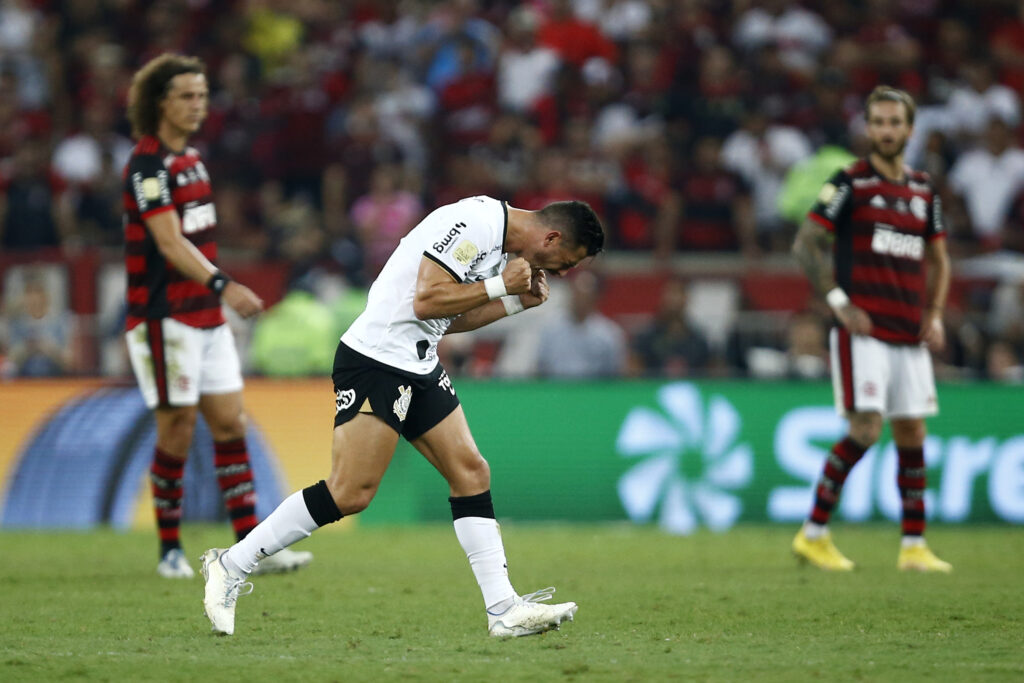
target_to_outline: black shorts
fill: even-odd
[[[335,427],[345,423],[359,413],[371,413],[382,419],[397,432],[410,441],[419,437],[447,417],[460,403],[450,379],[440,362],[428,375],[418,375],[395,368],[360,354],[343,343],[338,343],[332,376],[335,392],[336,406]]]

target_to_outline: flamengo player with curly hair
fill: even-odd
[[[187,145],[188,138],[198,130],[207,115],[208,91],[204,64],[198,58],[164,54],[148,62],[134,76],[129,95],[128,115],[137,144],[124,171],[125,259],[128,280],[126,334],[130,360],[141,391],[156,420],[157,440],[151,471],[152,490],[161,546],[157,573],[168,578],[192,578],[195,574],[182,553],[179,534],[184,466],[194,433],[197,411],[201,411],[213,435],[217,478],[237,539],[243,539],[257,524],[255,513],[256,495],[246,444],[242,397],[243,380],[232,334],[222,314],[222,301],[246,318],[258,314],[264,306],[257,295],[216,268],[216,215],[209,175],[197,151]],[[313,559],[311,553],[290,551],[263,562],[257,571],[276,572],[305,566]]]

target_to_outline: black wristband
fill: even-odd
[[[222,272],[218,270],[210,277],[206,284],[207,287],[215,294],[219,297],[228,283],[231,282],[231,278]]]

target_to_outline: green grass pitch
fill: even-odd
[[[1024,676],[1024,531],[1013,527],[932,527],[928,536],[935,552],[955,565],[953,575],[908,575],[895,571],[898,525],[836,525],[836,544],[860,565],[853,574],[836,575],[797,565],[787,550],[795,527],[740,527],[724,535],[667,536],[655,530],[621,525],[543,526],[506,524],[503,529],[513,583],[523,593],[554,584],[559,599],[579,602],[577,621],[545,635],[506,640],[489,639],[479,592],[449,524],[320,532],[298,546],[316,553],[310,568],[286,576],[256,577],[254,594],[240,598],[234,637],[213,636],[201,608],[202,581],[167,581],[155,575],[155,539],[153,533],[0,533],[0,681],[398,681],[1021,681]],[[185,526],[182,535],[190,558],[229,539],[227,526]]]

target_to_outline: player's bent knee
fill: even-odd
[[[346,516],[356,514],[366,509],[376,494],[378,486],[374,484],[365,484],[361,486],[351,486],[344,482],[338,482],[337,480],[327,479],[328,488],[339,511]]]
[[[490,468],[488,463],[481,455],[457,468],[452,474],[449,483],[454,494],[460,496],[477,494],[490,489]]]

